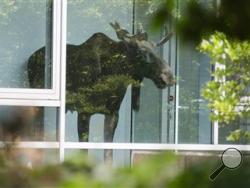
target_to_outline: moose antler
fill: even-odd
[[[158,47],[164,44],[165,43],[172,37],[173,33],[171,32],[161,39],[158,43],[153,43],[155,42],[148,41],[148,35],[146,31],[143,28],[142,24],[140,23],[136,33],[135,35],[131,35],[126,29],[122,28],[118,22],[116,20],[114,23],[110,23],[111,27],[114,28],[115,32],[116,32],[117,38],[124,41],[124,40],[131,41],[147,41],[154,47]]]
[[[146,41],[148,40],[148,36],[146,32],[143,29],[142,24],[138,29],[136,34],[135,35],[131,35],[126,29],[122,28],[118,22],[116,20],[114,23],[110,23],[111,27],[114,28],[115,31],[117,35],[117,38],[121,40],[134,40],[134,41],[136,40],[141,41],[145,40]]]
[[[114,23],[110,23],[111,27],[113,27],[115,29],[117,36],[117,38],[121,40],[126,40],[124,39],[129,38],[131,37],[129,33],[126,29],[122,28],[119,23],[115,21]]]
[[[169,33],[159,41],[156,45],[158,47],[164,44],[165,43],[172,37],[173,33],[174,32],[171,32]]]

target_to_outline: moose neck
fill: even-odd
[[[137,47],[139,46],[132,46],[131,49],[131,53],[129,55],[130,61],[133,65],[134,71],[134,77],[138,79],[136,80],[142,81],[144,77],[149,78],[150,78],[153,72],[154,67],[151,65],[154,63],[147,63],[144,58],[145,54],[144,55],[140,48]]]
[[[140,82],[144,79],[142,78],[145,77],[145,70],[144,64],[142,60],[142,55],[139,48],[138,47],[135,43],[125,43],[127,50],[126,48],[126,53],[128,61],[130,74],[131,74],[134,79]]]

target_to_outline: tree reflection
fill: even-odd
[[[120,41],[115,41],[108,37],[102,33],[96,33],[85,42],[79,45],[67,45],[67,96],[66,109],[72,111],[78,111],[78,135],[80,141],[88,141],[89,123],[91,115],[98,113],[105,114],[104,133],[104,141],[109,142],[113,142],[114,133],[117,126],[118,118],[118,112],[122,101],[126,92],[127,87],[131,84],[135,87],[139,87],[140,83],[144,77],[151,79],[155,83],[158,88],[163,88],[174,84],[174,79],[170,69],[164,61],[155,54],[154,47],[161,45],[169,39],[171,34],[162,39],[159,43],[155,44],[151,41],[147,41],[147,33],[143,31],[138,31],[135,35],[131,35],[117,23],[111,24],[115,31]],[[28,63],[28,69],[30,82],[32,86],[44,85],[36,83],[43,83],[43,75],[39,74],[43,70],[44,64],[44,48],[41,48],[32,55]],[[40,76],[32,76],[35,74]]]

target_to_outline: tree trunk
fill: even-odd
[[[89,126],[90,116],[86,114],[82,113],[78,113],[78,123],[77,121],[78,127],[78,134],[79,142],[88,142],[89,136]]]

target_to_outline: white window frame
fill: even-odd
[[[213,143],[209,144],[178,144],[178,109],[180,108],[178,103],[179,91],[179,84],[176,85],[176,101],[175,140],[173,144],[163,143],[118,143],[72,142],[65,141],[65,106],[66,98],[65,100],[66,88],[66,38],[67,16],[67,0],[54,0],[53,5],[53,24],[54,22],[53,31],[53,60],[54,64],[53,81],[53,90],[39,89],[40,90],[32,89],[8,89],[4,91],[0,88],[0,105],[29,106],[42,106],[59,107],[59,140],[54,142],[49,142],[45,141],[39,142],[20,142],[14,147],[20,148],[43,149],[55,149],[59,151],[59,157],[61,162],[64,161],[66,149],[86,150],[91,149],[99,149],[132,150],[144,150],[142,151],[151,150],[160,151],[160,150],[183,151],[222,151],[230,147],[234,147],[242,151],[250,151],[250,145],[234,145],[218,144],[218,123],[214,125]],[[170,48],[176,50],[176,36],[172,41],[173,47],[171,44]],[[171,51],[173,58],[171,61],[177,61],[176,56],[176,52]],[[4,144],[0,142],[0,147],[4,147]],[[7,97],[11,94],[11,96]]]
[[[238,149],[242,151],[250,151],[250,145],[238,145],[218,144],[218,124],[215,123],[213,138],[213,143],[209,144],[178,144],[178,110],[179,106],[177,97],[179,96],[179,86],[177,82],[176,89],[176,111],[175,134],[175,141],[173,144],[165,143],[123,143],[111,143],[97,142],[99,143],[93,142],[73,142],[65,141],[65,112],[64,114],[65,106],[65,102],[65,98],[63,98],[64,102],[61,103],[61,109],[60,139],[59,143],[60,155],[60,160],[63,161],[65,154],[65,149],[74,149],[79,150],[98,149],[103,150],[103,149],[126,150],[155,150],[160,151],[160,150],[183,151],[223,151],[229,147],[233,147]],[[63,20],[62,18],[63,24],[62,44],[66,45],[66,20],[67,0],[63,0]],[[63,67],[66,62],[66,51],[64,47],[62,50],[62,59],[63,59],[62,63]],[[169,47],[176,50],[176,38],[173,38],[172,41],[174,47]],[[61,94],[65,96],[65,91],[66,90],[62,89]],[[173,59],[170,61],[177,61],[176,56],[173,56]],[[61,88],[66,87],[61,82]],[[63,77],[61,81],[65,82],[65,77]],[[64,70],[64,68],[62,72],[66,70]]]
[[[62,42],[62,13],[66,11],[62,11],[62,5],[65,0],[53,0],[53,13],[52,44],[52,88],[50,89],[14,88],[0,88],[0,106],[6,105],[7,106],[29,106],[52,107],[57,107],[59,110],[59,120],[66,117],[60,115],[65,113],[65,96],[61,94],[64,93],[65,89],[65,82],[64,82],[66,74],[65,70],[66,64],[61,65],[62,49],[65,49],[64,57],[66,58],[66,52],[65,45],[62,45],[61,40]],[[53,142],[45,141],[29,141],[25,142],[21,142],[14,146],[14,147],[26,149],[26,148],[35,149],[55,149],[59,150],[60,146],[60,142],[58,141]],[[0,148],[4,147],[6,143],[0,142]],[[63,124],[60,122],[59,127]]]
[[[0,88],[0,99],[1,99],[0,103],[1,105],[6,104],[12,104],[12,102],[7,102],[9,98],[10,99],[31,100],[29,99],[36,100],[59,100],[60,98],[60,65],[60,49],[61,43],[60,45],[61,37],[61,15],[60,4],[61,0],[53,0],[53,18],[52,39],[52,88],[50,89],[43,89],[21,88]],[[3,101],[3,99],[7,99],[7,101]]]

